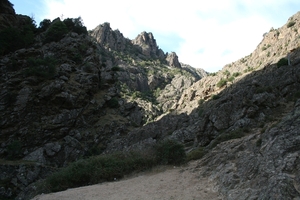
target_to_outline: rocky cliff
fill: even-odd
[[[32,44],[15,51],[3,50],[4,54],[0,60],[0,69],[1,73],[0,84],[2,89],[0,95],[1,125],[0,154],[2,161],[1,187],[0,194],[6,198],[14,196],[20,192],[19,198],[26,198],[26,192],[32,183],[44,177],[56,168],[65,166],[69,163],[81,158],[112,151],[116,149],[109,145],[119,137],[127,135],[146,124],[155,121],[163,114],[167,113],[180,97],[184,90],[208,73],[200,72],[191,68],[181,68],[176,53],[166,54],[159,49],[152,33],[143,32],[132,41],[124,37],[120,31],[111,29],[109,23],[101,24],[88,34],[78,34],[78,19],[68,19],[63,21],[56,19],[52,21],[43,20],[43,26],[34,31],[35,36]],[[13,12],[11,16],[18,17]],[[8,26],[15,28],[16,33],[18,27]]]
[[[299,46],[300,13],[296,13],[282,28],[268,32],[252,54],[225,66],[218,72],[207,75],[205,71],[180,62],[175,52],[165,53],[158,47],[152,33],[143,32],[133,40],[126,39],[119,30],[112,30],[109,23],[101,24],[87,34],[78,30],[77,19],[46,21],[34,34],[34,41],[20,49],[3,54],[0,58],[0,84],[2,89],[0,93],[0,157],[1,161],[0,194],[3,198],[17,197],[25,200],[35,188],[34,183],[46,177],[58,168],[64,167],[80,158],[120,151],[140,150],[145,151],[162,140],[171,139],[184,144],[187,154],[202,150],[206,155],[198,164],[208,168],[202,176],[209,176],[218,182],[218,190],[227,199],[238,199],[243,195],[244,199],[288,199],[299,198],[299,140],[298,133],[300,74],[300,53]],[[14,11],[9,13],[16,18]],[[8,24],[2,27],[14,27]],[[291,61],[289,66],[287,58]]]

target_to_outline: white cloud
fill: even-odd
[[[90,0],[81,1],[73,0],[44,0],[47,6],[48,11],[43,18],[53,19],[62,15],[65,17],[76,17],[81,16],[88,29],[92,29],[105,22],[110,22],[112,29],[119,29],[125,37],[132,39],[136,37],[142,31],[152,32],[157,40],[158,45],[165,51],[175,51],[178,55],[180,61],[191,65],[194,67],[200,67],[211,72],[219,70],[226,64],[234,61],[251,53],[261,41],[263,33],[268,31],[273,26],[276,28],[283,25],[291,15],[295,13],[300,6],[299,0],[230,0],[216,1],[218,0],[202,1],[189,0],[181,1],[177,0],[151,1],[129,0],[125,1],[121,0],[102,0],[98,1]],[[170,39],[170,41],[162,41],[162,40]]]

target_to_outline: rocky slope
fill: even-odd
[[[299,71],[300,63],[299,36],[298,32],[299,28],[300,13],[296,13],[285,25],[277,30],[281,34],[281,37],[270,39],[269,37],[274,31],[266,34],[263,40],[251,55],[225,66],[221,71],[203,78],[184,91],[180,99],[173,106],[170,114],[162,117],[156,122],[131,132],[126,136],[118,137],[109,145],[110,149],[121,150],[140,149],[154,143],[159,139],[166,138],[176,139],[186,145],[188,151],[203,149],[208,153],[201,165],[207,166],[207,174],[219,182],[219,192],[224,194],[225,199],[238,199],[242,196],[246,199],[288,199],[299,198],[299,152],[299,128],[297,124],[299,91],[300,76]],[[276,63],[282,58],[287,58],[290,52],[291,65],[286,64],[282,66]],[[266,49],[262,48],[268,43],[274,48],[272,56],[265,56]],[[242,139],[220,144],[218,149],[212,149],[223,141],[241,137]],[[226,80],[220,85],[221,80]],[[283,44],[286,48],[280,48]]]
[[[0,115],[1,137],[0,156],[2,160],[1,171],[1,187],[0,194],[6,198],[14,196],[22,191],[19,197],[24,198],[29,185],[46,176],[58,167],[62,167],[80,158],[99,154],[105,151],[114,151],[108,146],[118,137],[126,135],[148,123],[155,121],[159,116],[169,111],[173,105],[180,97],[184,90],[208,73],[188,67],[182,67],[175,53],[165,54],[157,45],[153,35],[144,31],[133,40],[126,39],[120,31],[111,29],[108,22],[100,25],[86,35],[70,31],[57,40],[50,42],[44,42],[56,25],[64,25],[58,18],[52,22],[44,21],[44,26],[36,31],[34,41],[29,47],[16,50],[2,56],[0,60],[0,69],[1,73],[0,84],[2,89],[0,93]],[[16,14],[10,14],[17,18]]]
[[[78,34],[75,30],[67,31],[51,42],[45,42],[55,27],[68,24],[57,19],[40,28],[35,33],[34,42],[21,49],[4,54],[0,59],[0,84],[2,89],[0,93],[0,156],[1,160],[0,195],[4,198],[17,197],[23,199],[29,198],[29,192],[35,189],[34,183],[50,174],[58,168],[63,167],[80,158],[117,151],[146,150],[162,140],[173,139],[185,145],[187,153],[200,149],[207,153],[200,164],[212,168],[202,175],[209,176],[219,183],[219,191],[228,199],[238,199],[242,192],[246,199],[264,199],[299,198],[299,144],[298,131],[300,75],[300,53],[299,46],[300,13],[296,13],[283,27],[265,34],[263,40],[252,54],[225,66],[222,70],[209,76],[202,70],[193,68],[180,62],[175,52],[165,53],[160,49],[151,33],[143,32],[133,40],[126,39],[119,30],[111,30],[109,23],[102,24],[85,34]],[[277,62],[292,50],[291,57],[291,66],[277,66]],[[16,16],[13,12],[9,12],[13,16],[10,25]],[[7,13],[3,13],[1,19],[6,17]],[[241,138],[222,143],[233,138]],[[6,24],[2,27],[12,26]]]

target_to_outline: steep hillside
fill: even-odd
[[[4,4],[12,11],[1,15],[1,19],[10,16],[12,23],[1,23],[0,40],[6,42],[0,49],[0,84],[2,89],[0,93],[0,157],[1,161],[0,190],[1,198],[11,198],[28,199],[36,189],[36,183],[58,170],[81,158],[88,158],[95,155],[122,152],[140,151],[146,155],[160,142],[170,139],[184,145],[190,159],[196,159],[206,154],[199,164],[207,171],[201,176],[208,176],[218,182],[218,192],[224,195],[225,199],[239,199],[242,193],[246,199],[291,199],[300,197],[299,184],[299,148],[300,140],[298,132],[300,75],[300,12],[291,17],[285,25],[277,30],[271,29],[264,37],[253,53],[237,61],[227,65],[220,71],[209,75],[204,71],[179,62],[176,52],[165,53],[159,48],[152,33],[142,32],[133,40],[126,39],[119,30],[112,30],[109,23],[105,23],[88,32],[83,25],[80,18],[60,20],[44,20],[39,28],[35,28],[30,19],[23,21],[25,26],[14,26],[15,20],[23,18],[14,14],[11,4]],[[9,33],[16,33],[12,38]]]
[[[264,69],[273,64],[275,64],[282,58],[286,58],[290,52],[291,58],[291,62],[296,65],[300,60],[298,53],[291,50],[297,49],[300,45],[300,11],[293,16],[288,19],[287,23],[280,28],[277,29],[271,28],[269,32],[264,34],[264,38],[257,47],[254,52],[247,56],[224,66],[220,71],[210,74],[210,76],[202,79],[203,80],[197,82],[187,90],[185,92],[178,103],[177,108],[183,112],[187,111],[189,113],[198,106],[197,103],[200,99],[206,100],[211,98],[215,94],[234,83],[235,83],[242,79],[250,73]],[[185,108],[185,102],[189,101],[189,105],[193,104],[193,108]],[[191,101],[191,96],[194,96]]]
[[[32,183],[46,176],[54,170],[78,159],[101,154],[106,150],[110,151],[108,146],[117,137],[126,135],[148,123],[155,121],[162,115],[168,112],[186,89],[207,74],[202,70],[197,70],[189,66],[180,63],[175,52],[165,53],[159,49],[152,33],[143,32],[132,41],[124,37],[120,31],[111,29],[109,23],[104,23],[88,33],[79,18],[62,20],[58,18],[52,21],[44,19],[39,28],[32,27],[32,21],[28,21],[25,26],[30,25],[30,38],[18,34],[22,32],[22,27],[8,25],[1,33],[1,40],[5,41],[7,45],[1,47],[0,69],[1,73],[0,84],[2,89],[0,93],[0,108],[1,144],[0,149],[1,171],[6,172],[1,175],[1,196],[12,197],[24,190]],[[18,39],[25,42],[10,49],[9,44]],[[11,17],[18,19],[14,12],[10,12]],[[23,198],[27,194],[22,193],[19,197]],[[10,37],[12,32],[17,34]]]
[[[299,34],[294,30],[299,30],[300,13],[297,13],[278,31],[286,36],[271,40],[267,36],[273,33],[268,33],[253,53],[245,58],[225,66],[222,70],[195,83],[184,92],[169,114],[162,117],[158,121],[131,132],[127,136],[117,137],[109,146],[108,150],[120,150],[141,149],[155,143],[162,138],[174,139],[183,143],[190,155],[199,155],[199,157],[208,152],[204,159],[200,161],[199,167],[207,167],[207,173],[202,174],[219,182],[219,192],[223,194],[226,199],[272,199],[288,199],[299,198],[300,194],[299,187],[299,149],[298,100],[300,96],[300,63]],[[264,56],[265,50],[262,46],[267,43],[274,47],[279,47],[287,41],[292,41],[283,48],[273,49],[272,57]],[[291,19],[295,22],[291,29]],[[289,56],[291,64],[287,65]],[[248,67],[252,63],[255,67]]]

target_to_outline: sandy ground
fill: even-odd
[[[34,200],[51,200],[55,199],[60,200],[172,200],[221,200],[222,198],[215,190],[215,183],[212,182],[207,178],[199,176],[199,169],[196,168],[196,160],[183,167],[158,167],[148,172],[138,174],[134,176],[128,177],[119,181],[105,183],[89,186],[71,189],[60,192],[48,194],[43,194],[35,197]]]

